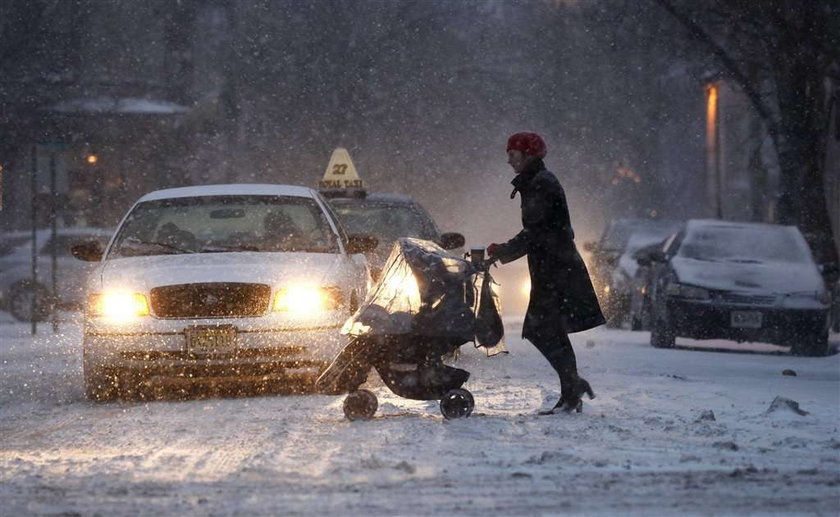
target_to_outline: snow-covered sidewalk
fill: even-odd
[[[92,404],[82,397],[80,333],[77,322],[63,322],[60,335],[52,335],[47,325],[32,339],[28,326],[5,321],[0,328],[0,514],[205,515],[552,515],[556,514],[623,515],[837,514],[840,498],[840,355],[823,358],[790,357],[774,346],[679,340],[675,351],[650,348],[647,333],[600,329],[573,336],[582,375],[589,379],[598,396],[579,414],[538,417],[534,412],[555,402],[559,384],[540,355],[508,326],[510,355],[488,359],[466,345],[458,365],[473,373],[467,386],[476,397],[476,414],[465,420],[444,421],[435,403],[397,398],[381,385],[373,387],[381,402],[376,420],[350,423],[342,417],[341,398],[315,395]],[[786,402],[770,407],[776,396],[795,401],[807,414],[797,414]]]

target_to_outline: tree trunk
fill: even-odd
[[[837,248],[833,238],[825,193],[825,181],[824,144],[827,112],[824,91],[824,80],[827,64],[818,56],[803,56],[799,42],[788,38],[780,47],[776,62],[776,80],[780,120],[777,147],[780,171],[780,193],[777,222],[799,226],[805,235],[818,262],[838,262]]]

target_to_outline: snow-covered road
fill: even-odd
[[[284,396],[95,404],[83,400],[79,324],[63,323],[61,335],[52,335],[47,325],[32,339],[27,326],[4,321],[0,329],[0,514],[203,515],[549,515],[554,514],[623,515],[838,514],[840,499],[840,355],[823,358],[790,357],[772,346],[678,340],[678,350],[656,350],[647,345],[648,333],[600,329],[573,336],[582,375],[589,379],[598,396],[579,414],[539,417],[535,411],[556,401],[558,386],[552,371],[532,347],[516,337],[519,329],[508,325],[510,355],[488,359],[467,345],[458,365],[473,372],[467,387],[476,395],[476,415],[459,421],[443,421],[435,403],[404,400],[376,384],[381,407],[374,421],[350,423],[343,418],[339,396]],[[785,409],[767,412],[776,395],[797,401],[807,416]]]

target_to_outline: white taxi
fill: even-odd
[[[148,381],[179,381],[194,384],[198,381],[281,383],[306,389],[342,346],[339,329],[365,295],[370,279],[363,253],[376,246],[376,239],[359,235],[347,236],[320,195],[310,188],[280,185],[233,184],[178,188],[156,191],[143,196],[128,212],[105,251],[96,241],[73,247],[73,255],[80,259],[100,262],[89,281],[84,333],[84,378],[87,397],[107,401]]]

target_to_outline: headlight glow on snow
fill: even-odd
[[[149,315],[149,304],[144,294],[125,291],[110,291],[110,292],[90,294],[88,302],[88,307],[91,314],[95,316],[103,316],[116,321],[127,321],[137,317]]]
[[[273,311],[289,312],[302,315],[317,312],[337,309],[342,302],[340,289],[332,287],[321,287],[301,285],[294,285],[287,288],[278,289],[274,298]]]

